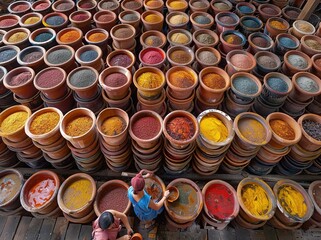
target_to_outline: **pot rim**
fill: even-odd
[[[266,87],[269,91],[273,93],[285,95],[289,94],[292,90],[293,89],[293,85],[291,79],[287,76],[281,73],[276,72],[272,72],[267,74],[266,74],[263,81],[264,81],[264,87]],[[283,80],[287,84],[288,88],[287,92],[279,92],[273,89],[267,84],[267,80],[271,77],[274,77],[275,76]]]
[[[167,41],[172,45],[183,45],[188,46],[192,43],[193,39],[193,37],[189,30],[183,29],[172,29],[172,30],[168,32],[167,37]],[[182,44],[174,42],[171,39],[172,35],[176,33],[182,33],[186,35],[189,39],[190,40],[186,43]]]
[[[49,9],[50,9],[52,4],[50,0],[39,0],[37,1],[33,3],[32,2],[31,9],[33,12],[38,12],[45,11]],[[39,10],[35,9],[35,5],[36,7],[39,3],[40,4],[43,3],[47,3],[49,4],[47,8],[41,9]]]
[[[85,10],[76,10],[78,11],[73,11],[69,16],[69,21],[77,24],[82,23],[85,21],[90,21],[92,17],[92,15],[89,11]],[[79,14],[82,13],[86,14],[88,18],[84,20],[74,20],[73,17],[78,14]]]
[[[216,46],[219,42],[219,37],[215,32],[208,29],[200,29],[196,31],[195,31],[192,36],[193,40],[194,43],[198,43],[202,45],[205,45],[210,47],[212,46]],[[197,40],[197,36],[200,34],[204,34],[202,33],[207,34],[208,34],[213,37],[214,41],[214,43],[212,44],[206,44],[202,43]]]
[[[311,120],[311,119],[317,122],[321,123],[321,117],[319,115],[308,113],[310,114],[304,114],[298,119],[298,123],[300,126],[302,130],[302,134],[308,141],[318,145],[321,146],[321,141],[319,141],[310,136],[304,129],[302,124],[304,120]]]
[[[302,20],[297,20],[293,23],[292,27],[293,26],[294,31],[296,31],[300,34],[307,35],[312,35],[314,34],[316,30],[314,26],[310,23],[308,21]],[[309,32],[305,32],[299,29],[297,26],[298,23],[302,23],[306,24],[310,26],[312,30]]]
[[[75,3],[71,0],[60,0],[58,1],[57,1],[53,3],[52,2],[51,8],[52,8],[54,12],[58,12],[63,13],[73,10],[75,6]],[[58,5],[62,3],[69,3],[73,5],[70,8],[62,10],[58,10],[57,7],[58,6],[60,6]]]
[[[40,44],[45,44],[49,43],[53,40],[55,40],[56,36],[56,32],[51,28],[39,28],[32,32],[29,36],[29,41],[31,44],[36,46]],[[46,41],[42,42],[37,42],[33,39],[37,36],[42,33],[45,33],[43,32],[48,32],[52,34],[52,37]]]
[[[293,85],[295,88],[296,89],[304,94],[309,94],[311,96],[316,96],[320,94],[321,92],[321,82],[320,78],[313,74],[308,72],[299,72],[295,74],[294,74],[292,78],[292,81]],[[304,76],[314,81],[318,86],[318,91],[314,92],[310,92],[305,90],[298,85],[297,80],[300,76],[301,77]]]
[[[17,60],[18,64],[20,64],[22,66],[26,64],[30,64],[38,62],[41,62],[44,58],[46,51],[43,47],[39,46],[30,46],[26,48],[25,47],[22,51],[21,50],[17,56]],[[42,52],[42,57],[35,61],[29,62],[25,62],[22,60],[22,56],[24,53],[28,53],[29,49],[30,51],[31,49],[35,49],[40,50],[41,54]],[[39,51],[34,51],[37,52]]]
[[[4,35],[2,40],[5,45],[18,45],[27,41],[28,41],[29,37],[31,33],[29,29],[22,27],[18,28],[15,28],[8,31],[7,31],[5,35]],[[18,32],[23,32],[27,34],[27,37],[17,42],[9,42],[8,39],[14,34]]]
[[[129,40],[133,38],[134,38],[134,37],[136,33],[136,31],[134,27],[128,24],[119,24],[117,25],[116,25],[110,30],[110,34],[113,39],[113,40],[120,41],[124,41]],[[119,29],[120,28],[126,28],[131,30],[132,32],[133,33],[129,36],[122,38],[116,37],[114,34],[115,31]]]
[[[220,23],[218,24],[223,25],[227,27],[232,27],[236,26],[240,23],[240,19],[237,14],[236,14],[233,12],[219,12],[219,13],[215,15],[215,19],[216,23]],[[219,18],[225,16],[229,16],[235,20],[235,22],[233,23],[225,23],[220,20],[221,19]]]
[[[112,66],[105,69],[100,73],[99,78],[99,83],[105,91],[118,91],[131,84],[132,80],[132,75],[130,71],[126,68],[119,66]],[[114,87],[106,85],[104,81],[106,77],[113,73],[120,73],[126,76],[127,81],[126,82],[126,83],[118,87]]]
[[[139,61],[144,64],[148,64],[148,65],[153,67],[157,67],[161,65],[163,65],[166,60],[166,55],[165,51],[161,48],[157,47],[149,47],[142,49],[139,53]],[[161,62],[153,64],[149,64],[144,62],[143,59],[144,54],[149,51],[153,51],[153,50],[158,52],[161,53],[163,60]]]
[[[3,80],[3,83],[6,88],[11,90],[12,92],[12,88],[14,90],[19,89],[24,87],[29,84],[34,81],[33,80],[35,76],[35,72],[32,68],[23,66],[22,67],[18,67],[11,70],[7,73]],[[14,86],[9,84],[9,76],[11,80],[12,75],[18,74],[23,72],[27,72],[31,73],[31,77],[24,83],[19,85]]]
[[[38,26],[37,25],[42,23],[43,15],[41,13],[37,12],[32,12],[28,13],[22,16],[19,20],[19,24],[20,26],[25,28],[34,26]],[[30,18],[28,17],[32,17],[34,16],[39,17],[39,19],[36,23],[30,24],[26,24],[24,23],[26,19]]]
[[[171,12],[176,11],[180,11],[185,12],[185,11],[188,7],[189,6],[187,1],[183,0],[179,0],[180,2],[184,2],[185,4],[185,6],[181,8],[174,8],[170,6],[170,2],[174,1],[176,0],[167,0],[165,4],[166,6]]]
[[[67,79],[67,84],[69,88],[75,91],[86,91],[88,89],[93,87],[97,85],[98,81],[99,75],[98,71],[92,67],[88,66],[81,66],[74,69],[68,74]],[[81,70],[88,70],[92,71],[95,75],[95,79],[92,84],[89,85],[84,87],[79,87],[75,86],[70,82],[71,80],[72,75],[78,71],[80,71]]]
[[[65,26],[68,20],[68,18],[65,14],[58,12],[54,12],[47,14],[43,17],[42,22],[43,25],[50,28],[55,28],[53,29],[59,28]],[[62,24],[58,25],[51,25],[46,22],[47,18],[51,17],[54,16],[58,16],[63,18],[64,20],[64,22]]]
[[[170,13],[166,15],[165,20],[168,26],[171,26],[175,28],[179,28],[177,29],[184,27],[182,26],[186,26],[189,22],[189,17],[185,12],[175,11],[171,11],[173,12],[168,12]],[[172,17],[177,15],[182,15],[188,20],[184,23],[178,24],[174,24],[170,23],[171,16]]]
[[[193,12],[189,17],[191,23],[196,26],[200,27],[211,26],[214,24],[214,18],[209,13],[205,12],[201,12],[195,11],[197,12]],[[209,18],[210,22],[211,23],[206,24],[202,24],[198,23],[193,19],[198,16],[204,16],[208,18]]]
[[[11,3],[8,7],[8,9],[9,13],[14,14],[19,14],[29,11],[31,8],[31,4],[30,2],[21,0],[22,1],[16,1]],[[28,5],[28,9],[21,11],[15,11],[11,8],[13,8],[13,6],[18,5],[20,4],[24,5]]]
[[[173,46],[169,48],[166,52],[166,56],[170,64],[174,64],[174,66],[184,66],[189,65],[194,62],[195,56],[194,51],[190,48],[186,46],[178,45],[177,46]],[[177,51],[178,50],[182,50],[187,53],[191,56],[191,60],[189,62],[183,63],[178,63],[172,60],[170,56],[173,51]]]
[[[280,58],[275,54],[271,52],[267,51],[261,51],[257,52],[254,56],[255,60],[256,58],[257,65],[261,65],[260,66],[270,70],[276,71],[280,68],[282,63],[281,62]],[[272,68],[267,67],[260,64],[258,60],[260,56],[261,57],[263,56],[267,56],[273,59],[274,61],[277,65],[276,67]]]
[[[57,45],[51,48],[46,52],[44,60],[46,65],[54,67],[60,67],[67,63],[68,62],[73,60],[75,56],[75,51],[71,46],[65,45]],[[50,53],[61,49],[66,49],[70,51],[72,55],[70,59],[69,58],[66,62],[60,63],[50,63],[47,58]]]
[[[84,10],[88,11],[93,10],[97,7],[97,2],[93,0],[79,0],[76,5],[78,10]],[[82,8],[81,5],[83,2],[88,2],[88,1],[94,4],[93,5],[93,6],[89,8]]]
[[[141,17],[141,14],[138,12],[134,10],[125,10],[121,12],[120,12],[118,16],[119,21],[123,22],[124,23],[133,23],[139,21],[140,21]],[[127,21],[123,19],[124,15],[128,15],[126,14],[133,14],[137,16],[138,18],[137,20],[129,21]]]
[[[284,56],[284,63],[289,66],[295,69],[299,69],[299,72],[297,73],[304,72],[308,72],[309,70],[312,66],[312,62],[310,57],[306,54],[298,50],[289,50],[291,51],[287,51]],[[288,56],[290,55],[298,55],[303,58],[307,61],[307,67],[303,69],[300,69],[294,66],[288,62]]]
[[[117,10],[120,6],[119,1],[115,0],[101,0],[97,5],[97,6],[99,10],[99,11],[108,10],[112,10],[110,11],[114,10]],[[102,4],[106,2],[112,2],[117,4],[118,5],[114,8],[106,9],[102,7]]]
[[[9,18],[17,20],[18,21],[14,24],[9,26],[7,26],[1,29],[4,29],[2,30],[9,28],[13,29],[14,27],[19,25],[20,17],[18,15],[12,14],[4,14],[6,15],[1,15],[0,18],[0,20],[4,19]]]
[[[102,58],[102,52],[101,48],[95,45],[87,44],[89,45],[84,45],[80,47],[80,48],[76,50],[75,54],[75,58],[77,62],[81,65],[87,64],[90,63],[95,62],[100,59]],[[97,56],[94,60],[88,61],[84,61],[80,59],[80,57],[83,52],[88,51],[88,50],[92,50],[96,52],[97,52]]]
[[[16,59],[17,59],[17,57],[20,51],[20,48],[14,45],[6,45],[1,47],[0,48],[0,53],[1,51],[1,50],[14,49],[16,51],[16,55],[12,58],[7,60],[8,61],[0,62],[2,67],[4,65],[5,65],[11,62]]]
[[[156,25],[160,24],[164,22],[164,15],[161,13],[157,11],[153,10],[146,10],[148,11],[144,11],[140,16],[141,22],[144,24],[152,25]],[[160,21],[156,22],[149,22],[145,20],[145,17],[151,14],[154,14],[160,17],[161,19]]]
[[[104,29],[99,28],[95,28],[90,30],[85,34],[85,41],[88,43],[93,45],[102,43],[107,40],[109,36],[108,32]],[[94,42],[89,40],[89,36],[92,36],[90,35],[95,33],[101,33],[105,34],[106,38],[102,40],[99,42]]]
[[[203,68],[199,74],[199,78],[200,86],[206,90],[214,93],[218,93],[226,91],[230,86],[231,84],[230,76],[222,69],[218,67],[205,67],[207,68]],[[209,87],[205,85],[202,79],[204,78],[202,77],[209,73],[213,73],[218,74],[224,78],[225,82],[225,87],[220,89],[214,89]]]
[[[113,11],[109,10],[102,10],[97,12],[93,15],[93,19],[96,23],[101,24],[105,24],[113,22],[117,19],[117,16]],[[102,21],[98,20],[98,17],[101,15],[112,15],[113,19],[109,21]],[[111,36],[111,29],[109,33]]]

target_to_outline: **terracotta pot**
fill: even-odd
[[[53,211],[53,210],[57,208],[57,196],[60,185],[60,181],[59,176],[55,173],[51,171],[47,170],[43,170],[35,173],[27,180],[21,190],[20,199],[21,204],[23,208],[29,212],[34,212],[42,214],[46,214]],[[39,207],[34,206],[30,205],[29,200],[29,193],[32,189],[34,187],[42,181],[46,180],[50,180],[49,179],[53,181],[54,189],[50,189],[54,191],[53,192],[52,196]]]
[[[257,52],[264,51],[271,51],[274,45],[274,42],[271,37],[263,33],[257,32],[253,33],[251,33],[248,37],[249,47],[248,49],[252,54],[256,54]]]
[[[294,36],[290,34],[284,33],[277,35],[275,44],[274,51],[277,55],[282,56],[287,52],[291,50],[295,50],[299,47],[300,43],[300,41]]]
[[[88,11],[76,11],[72,13],[71,13],[69,17],[69,21],[70,21],[72,26],[81,29],[81,30],[85,35],[91,28],[91,24],[92,16],[90,12]]]
[[[121,66],[126,68],[128,71],[132,72],[134,64],[135,64],[136,59],[134,54],[128,50],[122,49],[124,50],[118,49],[120,50],[116,50],[109,53],[107,57],[106,62],[109,67],[116,67],[119,65],[113,65],[111,59],[112,61],[112,58],[118,55],[123,55],[123,54],[128,56],[132,61],[131,62],[128,66]]]
[[[271,72],[277,72],[278,70],[281,66],[281,61],[279,57],[275,54],[267,51],[260,51],[255,54],[254,57],[257,63],[256,68],[259,73],[263,73],[264,75]]]
[[[172,11],[167,15],[165,19],[168,26],[169,30],[178,29],[187,29],[187,26],[189,22],[189,17],[186,13],[177,11]],[[180,21],[175,20],[175,18],[179,19]]]
[[[221,45],[222,49],[225,53],[228,53],[233,50],[242,50],[246,42],[246,39],[244,35],[239,32],[235,30],[229,30],[222,32],[222,34],[220,36]],[[236,42],[235,44],[227,42],[226,39],[227,37],[232,38],[236,38],[240,39],[240,42]]]
[[[76,5],[78,10],[87,11],[89,11],[93,16],[96,12],[97,4],[97,2],[93,0],[81,0],[79,1],[78,1]]]
[[[142,49],[139,53],[139,59],[142,65],[142,66],[149,67],[155,67],[161,69],[163,68],[166,60],[166,55],[165,51],[160,48],[150,47],[146,47],[148,48]],[[163,59],[159,62],[153,63],[149,63],[145,61],[145,55],[149,53],[147,52],[156,52],[160,54],[162,58]]]
[[[161,31],[163,27],[164,18],[163,14],[157,11],[150,10],[143,12],[141,15],[141,21],[145,32],[146,31],[152,30]],[[147,22],[146,17],[150,15],[154,15],[158,17],[159,19],[159,20],[155,22],[148,21]]]
[[[40,0],[38,1],[37,1],[33,3],[32,2],[31,9],[34,13],[35,12],[39,13],[43,15],[48,14],[51,10],[51,3],[52,5],[51,1],[47,0]]]
[[[7,70],[8,71],[15,68],[19,66],[17,62],[17,57],[20,50],[19,48],[13,45],[9,45],[11,46],[6,46],[0,47],[0,53],[9,50],[13,50],[15,52],[11,58],[1,59],[0,61],[0,65],[6,68]]]
[[[166,6],[168,10],[169,13],[177,11],[178,12],[185,12],[188,7],[188,2],[184,0],[179,0],[180,5],[178,6],[173,6],[172,3],[174,0],[169,0],[167,1],[166,2]]]
[[[321,91],[321,79],[316,76],[310,73],[306,72],[297,72],[292,78],[292,82],[295,90],[290,93],[291,98],[295,99],[297,101],[301,102],[305,102],[309,100],[314,96],[320,95]],[[311,84],[316,88],[310,91],[307,90],[309,89],[304,89],[298,82],[300,78],[304,78],[303,77],[309,78],[311,82]],[[311,88],[312,89],[312,85]]]
[[[120,7],[120,3],[116,0],[103,0],[97,3],[99,4],[97,6],[99,11],[109,10],[110,11],[114,12],[115,14],[119,14]]]
[[[293,24],[292,34],[299,39],[300,39],[305,35],[312,35],[314,34],[316,30],[314,26],[310,23],[306,21],[302,20],[296,20]]]
[[[102,52],[100,48],[94,45],[86,45],[81,47],[76,51],[75,56],[76,61],[82,66],[89,66],[95,69],[99,72],[101,72],[104,67],[104,66],[102,58]],[[90,59],[89,61],[86,59],[82,57],[82,54],[88,51],[93,51],[97,53],[97,57],[94,59]]]
[[[211,9],[214,14],[215,15],[216,15],[221,12],[227,12],[232,10],[233,6],[230,1],[224,0],[212,0],[210,3]]]
[[[61,0],[54,2],[52,5],[52,10],[55,12],[62,13],[69,17],[70,14],[76,10],[75,7],[75,3],[73,1],[69,0]]]
[[[103,59],[107,56],[108,52],[108,49],[106,48],[107,42],[109,35],[107,31],[103,29],[97,28],[88,31],[85,36],[85,40],[88,44],[97,46],[101,49],[102,53]],[[94,34],[104,34],[105,36],[105,38],[96,40]]]
[[[45,67],[44,60],[44,58],[46,51],[43,47],[37,46],[32,46],[26,48],[19,53],[17,57],[17,61],[19,65],[32,68],[35,72],[37,72],[41,70]],[[35,54],[40,56],[36,56],[32,57],[32,54]],[[29,60],[27,55],[31,54],[31,56]]]
[[[165,90],[166,89],[163,89],[159,97],[155,99],[152,100],[143,98],[140,94],[141,93],[137,92],[137,96],[138,104],[137,111],[142,110],[152,110],[160,114],[160,116],[164,109],[164,102],[166,97]]]
[[[12,14],[15,14],[19,16],[22,16],[27,13],[30,12],[31,8],[31,3],[26,1],[16,1],[14,2],[13,2],[9,5],[7,10]],[[17,9],[17,10],[15,9],[16,7]]]
[[[9,31],[10,30],[18,27],[19,25],[19,23],[20,17],[14,14],[7,14],[0,16],[0,21],[2,21],[7,19],[13,20],[9,22],[12,23],[7,25],[1,27],[1,29],[5,31]]]
[[[29,36],[29,41],[31,44],[32,45],[36,46],[40,46],[46,49],[47,50],[52,47],[56,44],[55,37],[56,39],[56,33],[53,29],[49,28],[40,28],[32,32]],[[53,36],[50,37],[50,38],[44,41],[36,41],[36,37],[43,33],[47,33]]]
[[[285,20],[286,20],[292,25],[295,20],[297,20],[298,17],[301,12],[301,9],[296,7],[291,6],[287,6],[282,9],[282,14]]]
[[[213,48],[218,44],[219,40],[219,38],[217,34],[213,31],[206,29],[201,29],[199,30],[194,32],[193,35],[193,42],[195,43],[196,49],[200,48],[201,47],[213,47]],[[207,34],[211,36],[213,40],[213,43],[209,44],[207,43],[203,43],[198,40],[198,36],[201,34]]]
[[[321,58],[321,54],[316,54],[311,58],[312,62],[312,72],[320,78],[321,76],[321,66],[320,61],[319,59]]]
[[[0,67],[0,75],[2,75],[2,77],[0,77],[0,95],[2,95],[6,93],[7,92],[9,91],[4,87],[3,82],[3,80],[5,76],[7,73],[7,69],[1,66]]]
[[[287,33],[288,30],[290,26],[288,22],[285,20],[279,17],[270,17],[267,21],[265,26],[264,33],[268,34],[272,39],[275,39],[277,35],[281,34],[282,33]],[[276,22],[282,26],[282,28],[275,25]]]
[[[4,35],[2,40],[5,45],[14,45],[20,48],[21,49],[26,47],[30,45],[29,40],[30,30],[26,28],[15,28],[11,30],[10,30]],[[15,41],[9,40],[11,36],[12,36],[17,33],[23,33],[27,36],[22,39],[17,41]]]
[[[301,147],[308,151],[315,151],[321,148],[321,141],[319,141],[310,136],[304,129],[302,125],[304,120],[311,120],[316,122],[321,123],[321,119],[320,116],[313,114],[303,114],[298,120],[298,122],[302,131],[302,137],[300,141],[298,143]]]
[[[212,67],[217,67],[221,60],[221,54],[216,49],[209,47],[201,47],[196,50],[195,55],[196,60],[201,68]],[[208,54],[209,52],[213,54],[214,57],[215,55],[216,61],[212,62],[206,61],[205,62],[206,58],[201,56],[204,54]]]
[[[193,51],[189,48],[185,46],[174,46],[170,48],[169,48],[166,53],[167,58],[171,66],[191,66],[191,65],[194,61],[195,55]],[[177,61],[177,59],[173,59],[173,56],[176,54],[174,53],[179,51],[181,52],[181,51],[185,52],[185,54],[190,56],[188,60],[187,58],[186,61],[180,61],[182,60]]]
[[[156,1],[150,0],[144,0],[143,3],[143,5],[146,11],[150,10],[159,11],[157,12],[162,12],[164,7],[164,2],[161,0],[154,0]]]
[[[210,7],[210,3],[208,1],[200,0],[192,0],[190,1],[189,2],[190,14],[194,13],[195,12],[208,12],[208,10]]]
[[[192,31],[196,31],[202,29],[210,29],[214,23],[214,18],[209,14],[205,12],[195,12],[190,15],[190,21],[192,25]],[[200,23],[200,21],[195,20],[198,18],[204,19],[208,19],[209,22],[207,23]]]
[[[93,140],[94,138],[95,140],[96,133],[95,124],[96,118],[94,114],[91,110],[84,108],[78,108],[70,111],[66,114],[64,116],[61,122],[60,123],[60,131],[63,137],[68,141],[76,148],[84,148],[92,144]],[[89,130],[85,133],[79,136],[77,136],[73,137],[66,134],[66,125],[72,120],[78,117],[84,117],[82,116],[87,116],[91,118],[93,121],[93,123]]]
[[[97,27],[100,28],[104,29],[109,32],[110,32],[112,28],[116,25],[117,16],[114,12],[107,10],[97,12],[94,16],[93,14],[93,19],[95,22]]]
[[[234,13],[226,12],[219,12],[215,17],[216,27],[218,35],[227,30],[233,30],[239,25],[240,21],[239,17]]]
[[[21,27],[29,29],[31,31],[33,31],[40,27],[42,27],[42,21],[43,15],[40,14],[40,13],[32,12],[34,13],[30,13],[26,14],[20,18],[19,23],[19,24]],[[32,17],[37,17],[38,19],[39,20],[34,23],[26,23],[26,20]]]
[[[83,34],[81,30],[79,28],[73,27],[68,27],[70,28],[65,28],[58,32],[56,36],[56,42],[60,45],[67,45],[72,47],[75,51],[80,48],[83,44],[82,43]],[[67,36],[68,41],[63,41],[62,38],[63,35],[71,31],[75,31],[79,34],[79,38],[70,41],[68,37]]]
[[[319,180],[312,182],[309,186],[308,193],[313,203],[314,207],[314,212],[310,220],[312,220],[312,223],[317,225],[319,228],[319,221],[321,218],[321,211],[318,200],[319,198],[318,194],[315,194],[319,191],[318,190],[320,183],[320,181]]]
[[[134,233],[131,238],[131,240],[143,240],[143,238],[141,234],[139,233]]]
[[[174,46],[181,46],[181,45],[189,47],[191,45],[193,38],[192,40],[192,35],[188,30],[184,29],[175,29],[170,31],[169,31],[167,35],[167,39],[171,47]]]
[[[52,12],[54,13],[50,13],[44,16],[42,20],[42,24],[46,27],[52,28],[57,33],[61,30],[67,27],[68,23],[68,19],[67,15],[66,15],[62,13],[56,12]],[[52,17],[59,17],[63,19],[64,21],[64,22],[58,25],[51,25],[50,22],[48,24],[47,20]]]
[[[139,12],[131,10],[125,10],[127,11],[122,11],[118,16],[119,21],[123,24],[128,24],[132,26],[136,29],[136,35],[140,33],[141,29],[141,15]],[[130,16],[130,20],[129,20],[125,17]]]
[[[166,42],[166,37],[162,32],[156,31],[149,31],[142,33],[142,35],[140,37],[140,42],[143,48],[150,47],[150,46],[154,47],[158,47],[163,48],[165,45],[167,41]],[[152,40],[149,40],[150,39]]]
[[[259,34],[261,30],[263,27],[263,23],[259,18],[252,16],[242,16],[239,22],[240,26],[240,30],[242,34],[243,34],[247,37],[249,37],[249,35],[254,33]]]
[[[65,214],[67,214],[73,218],[77,219],[82,218],[90,213],[93,209],[93,204],[96,194],[96,184],[93,178],[87,174],[83,173],[76,173],[67,178],[63,183],[60,188],[58,194],[57,199],[59,207]],[[84,190],[89,196],[89,198],[87,202],[83,205],[78,208],[73,207],[72,209],[66,204],[69,204],[65,202],[64,195],[68,193],[65,192],[70,188],[71,188],[69,191],[72,191],[72,185],[74,183],[82,180],[88,181],[90,182],[90,186],[87,185],[83,186]],[[78,194],[76,193],[71,193],[71,192],[68,194]]]
[[[114,46],[119,49],[120,48],[125,48],[123,49],[131,48],[134,44],[135,46],[135,40],[133,37],[135,36],[136,32],[135,28],[133,26],[126,24],[120,24],[113,27],[110,32],[111,38],[112,36]],[[126,31],[126,35],[123,36],[125,37],[119,37],[119,35],[115,34],[116,32],[121,31],[122,28],[124,32],[125,31]]]
[[[230,76],[238,72],[251,72],[256,66],[256,61],[253,55],[243,50],[233,50],[228,53],[226,57],[227,65],[226,70],[227,72]],[[245,65],[244,62],[248,62]]]
[[[311,69],[312,65],[312,62],[309,56],[302,52],[298,50],[293,50],[286,52],[284,56],[284,63],[282,67],[282,72],[291,76],[299,72],[307,72]],[[299,65],[304,58],[305,64],[301,63],[301,65],[297,66],[290,63],[289,58],[292,55],[293,60],[292,59],[292,63],[297,61]],[[295,58],[296,56],[297,60]]]
[[[236,5],[236,9],[235,11],[238,16],[241,17],[248,15],[254,15],[255,11],[256,13],[256,8],[252,3],[244,2],[240,2]]]
[[[69,89],[66,95],[60,99],[54,100],[46,98],[43,94],[40,94],[42,100],[44,101],[45,105],[45,106],[58,108],[58,109],[62,111],[63,114],[65,114],[69,111],[75,107],[75,101],[73,97],[73,91]]]
[[[310,57],[312,57],[316,54],[317,54],[321,53],[321,50],[318,50],[318,45],[321,44],[321,38],[317,36],[311,35],[306,35],[302,37],[300,41],[301,42],[300,49]],[[311,43],[312,45],[312,46],[310,45]]]
[[[139,12],[141,15],[143,12],[143,2],[139,0],[125,0],[121,2],[121,7],[124,11],[129,10],[131,10]]]
[[[260,18],[263,22],[267,22],[268,19],[272,17],[277,17],[281,16],[281,10],[278,6],[271,4],[260,4],[258,7],[258,11]]]

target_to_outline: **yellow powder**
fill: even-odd
[[[149,22],[150,23],[155,23],[163,21],[161,20],[163,19],[159,16],[155,14],[150,14],[145,17],[145,21]]]
[[[182,15],[176,15],[172,17],[169,20],[170,23],[176,25],[183,24],[188,22],[188,18],[186,16]]]
[[[13,43],[21,42],[22,41],[28,37],[28,34],[24,32],[18,32],[13,34],[9,37],[8,42]]]
[[[31,25],[32,24],[36,23],[41,19],[38,17],[30,17],[26,19],[24,23],[25,24]]]
[[[182,44],[186,44],[190,40],[185,34],[181,33],[174,33],[171,37],[171,41],[177,43]]]
[[[169,6],[174,9],[182,9],[186,7],[187,7],[187,3],[184,1],[173,1],[169,3]]]

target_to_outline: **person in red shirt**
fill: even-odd
[[[93,223],[93,230],[92,234],[93,240],[129,240],[133,231],[129,224],[127,217],[125,214],[114,210],[105,210]],[[127,230],[127,235],[117,238],[118,235],[121,229],[120,221],[124,224]]]

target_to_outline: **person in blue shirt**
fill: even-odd
[[[154,225],[155,219],[163,210],[164,201],[168,198],[169,194],[168,190],[164,192],[164,196],[162,198],[159,202],[154,202],[149,194],[144,190],[145,182],[144,178],[150,177],[154,173],[146,170],[141,170],[136,176],[131,179],[131,186],[128,190],[128,197],[132,204],[135,213],[138,218],[145,223],[145,228],[149,228]],[[143,175],[144,171],[148,174]]]

